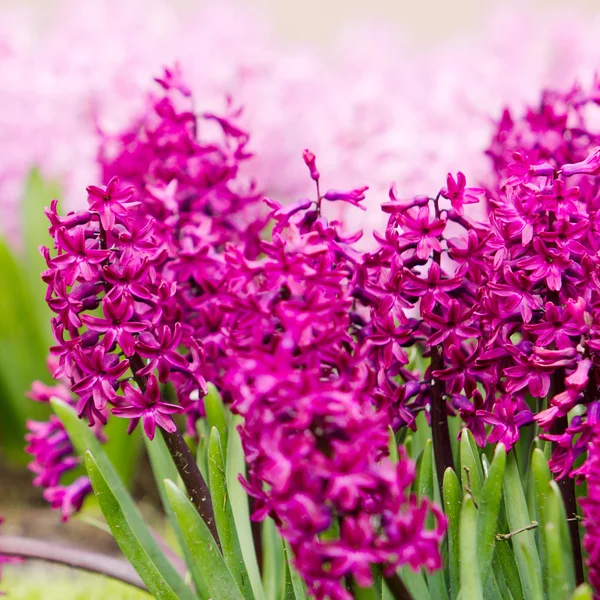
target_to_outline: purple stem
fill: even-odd
[[[442,494],[444,473],[448,467],[455,469],[454,464],[447,417],[446,402],[444,398],[444,394],[445,388],[444,383],[440,380],[433,378],[431,392],[431,419],[433,450],[440,493]],[[443,359],[437,346],[431,349],[431,372],[443,369]]]
[[[196,463],[195,459],[179,429],[172,433],[160,428],[161,433],[193,504],[211,532],[218,546],[220,546],[209,489]],[[135,380],[142,391],[146,390],[147,385],[146,378],[136,374],[144,367],[143,361],[139,355],[135,354],[130,359],[130,364]]]
[[[413,597],[403,582],[398,575],[394,573],[393,575],[385,577],[385,581],[390,592],[395,600],[413,600]]]

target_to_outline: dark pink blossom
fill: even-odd
[[[163,402],[161,398],[161,392],[158,381],[152,374],[148,379],[147,389],[142,392],[126,382],[123,387],[125,400],[122,406],[118,405],[111,411],[115,416],[130,419],[129,432],[133,431],[141,419],[143,423],[144,431],[149,439],[153,441],[157,425],[170,432],[175,432],[176,426],[170,415],[182,412],[182,407]]]
[[[455,180],[450,172],[447,176],[447,187],[441,190],[441,195],[450,200],[453,210],[461,217],[464,213],[463,205],[477,203],[485,192],[484,188],[466,188],[466,176],[459,171]]]

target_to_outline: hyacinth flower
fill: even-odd
[[[576,468],[575,461],[584,457],[598,418],[595,364],[598,344],[595,309],[598,291],[595,274],[598,243],[596,230],[598,157],[593,130],[586,124],[587,106],[596,102],[597,83],[588,91],[576,87],[564,96],[547,93],[539,113],[531,110],[522,121],[512,122],[506,114],[490,152],[494,159],[500,183],[486,192],[490,212],[489,223],[479,223],[459,214],[454,191],[462,177],[448,177],[448,184],[435,198],[417,197],[411,202],[399,202],[395,196],[382,209],[391,216],[384,236],[378,236],[380,247],[368,260],[371,270],[365,291],[385,307],[398,306],[396,320],[407,339],[423,348],[432,361],[405,409],[416,411],[428,408],[433,430],[438,478],[451,463],[446,416],[457,409],[481,445],[485,441],[481,430],[489,425],[488,443],[502,442],[508,449],[513,447],[523,426],[536,422],[543,431],[541,438],[553,442],[553,454],[550,465],[559,482],[568,513],[578,581],[584,581],[572,478],[586,473],[585,467]],[[406,355],[398,354],[394,362],[379,360],[379,381],[388,380],[385,387],[396,384],[394,378],[400,373],[406,385],[415,375],[405,370]]]
[[[439,195],[400,202],[395,194],[382,206],[390,221],[375,253],[359,251],[360,234],[348,234],[338,221],[326,219],[338,202],[363,207],[366,188],[321,190],[321,175],[312,151],[302,155],[317,194],[288,205],[266,201],[238,173],[249,158],[248,137],[236,120],[240,113],[232,107],[226,116],[194,112],[190,92],[178,69],[169,69],[156,81],[163,90],[151,98],[146,111],[124,133],[105,137],[101,153],[105,185],[88,187],[88,210],[60,216],[54,203],[47,212],[54,249],[45,249],[47,300],[55,315],[52,373],[67,386],[54,391],[37,385],[37,399],[59,398],[61,423],[31,424],[32,467],[49,500],[69,515],[93,488],[117,539],[153,594],[161,589],[126,543],[132,512],[124,524],[106,504],[114,492],[117,505],[128,502],[107,468],[96,440],[108,418],[127,419],[130,432],[142,429],[152,454],[160,440],[179,473],[194,506],[170,483],[166,489],[184,541],[209,567],[193,582],[201,597],[219,597],[222,588],[203,590],[216,572],[247,599],[254,596],[230,526],[224,528],[229,498],[218,493],[223,456],[230,453],[227,411],[239,415],[239,434],[248,472],[239,479],[249,496],[254,522],[272,518],[286,544],[292,566],[315,598],[349,599],[384,579],[387,591],[397,598],[411,598],[410,573],[397,567],[426,568],[429,583],[443,564],[440,543],[449,524],[449,561],[456,561],[456,510],[461,513],[461,535],[471,536],[480,492],[468,472],[458,495],[447,416],[457,411],[479,444],[498,444],[486,484],[488,496],[502,496],[502,479],[492,478],[493,469],[505,469],[515,484],[515,451],[521,428],[537,421],[555,445],[552,466],[557,475],[591,476],[573,465],[594,435],[598,404],[586,399],[596,346],[594,322],[594,151],[566,165],[530,161],[517,151],[506,167],[508,182],[490,191],[468,186],[463,174],[449,175]],[[433,502],[433,472],[416,475],[415,465],[397,446],[405,428],[415,429],[421,411],[431,422],[436,470],[449,520]],[[461,544],[460,589],[472,589],[470,567],[478,562],[483,583],[491,565],[499,512],[487,539]],[[466,218],[463,207],[486,194],[492,210],[489,224]],[[79,464],[82,438],[93,453],[85,458],[89,476],[63,486],[61,477]],[[532,506],[515,515],[510,503],[505,505],[510,526],[535,545],[524,518]],[[195,594],[169,571],[154,563],[179,598]],[[188,433],[199,442],[198,467],[178,426],[185,416]],[[417,347],[430,362],[422,372],[412,369],[408,349]],[[218,419],[206,380],[213,383],[227,406]],[[579,407],[566,428],[561,422],[564,406]],[[457,585],[456,576],[443,574],[434,585]],[[551,410],[539,412],[531,397],[549,402]],[[207,562],[202,549],[227,564]],[[78,428],[77,416],[94,429]],[[479,547],[486,559],[468,555]],[[592,528],[585,543],[593,548]],[[470,441],[463,430],[461,448]]]
[[[169,252],[154,232],[156,221],[135,211],[140,202],[133,199],[134,187],[121,187],[115,177],[106,188],[88,187],[90,210],[86,219],[73,219],[53,228],[56,254],[45,251],[48,267],[42,276],[48,287],[48,300],[71,289],[81,302],[71,306],[79,318],[75,321],[58,308],[53,324],[57,345],[53,353],[61,355],[52,374],[68,381],[68,390],[76,396],[76,412],[92,426],[105,425],[110,412],[119,417],[130,419],[130,431],[142,418],[145,433],[151,440],[158,425],[173,447],[179,446],[180,466],[191,460],[183,450],[185,443],[178,433],[170,415],[184,411],[183,406],[163,402],[158,391],[158,382],[136,350],[137,339],[143,334],[146,348],[156,337],[164,339],[166,327],[174,332],[179,330],[174,302],[175,286],[161,275]],[[167,359],[162,364],[163,376],[173,371],[199,394],[205,385],[198,363],[185,360],[185,354],[175,360],[169,355],[176,350],[167,346],[159,355]],[[72,484],[71,489],[78,492],[75,497],[50,487],[45,494],[53,504],[62,505],[67,515],[72,505],[79,506],[90,487],[85,478]],[[41,424],[33,425],[30,452],[47,459],[47,450],[37,448],[35,434],[44,437]],[[51,223],[60,220],[51,207],[49,211]],[[130,239],[133,231],[144,231],[141,237]],[[129,234],[124,245],[120,245],[120,235]],[[122,276],[118,284],[113,283],[115,274]],[[100,306],[102,316],[91,315]],[[84,296],[78,293],[82,285],[86,291]],[[132,388],[130,380],[136,381],[137,389]],[[68,448],[67,438],[61,441]],[[111,274],[105,279],[108,268]]]
[[[383,203],[382,210],[390,216],[384,236],[376,235],[380,248],[364,258],[363,294],[370,298],[371,326],[367,331],[366,345],[377,345],[384,332],[385,315],[392,315],[396,326],[393,357],[390,361],[384,352],[371,353],[372,367],[377,374],[378,396],[389,397],[386,391],[404,387],[411,391],[402,395],[394,394],[394,399],[389,405],[394,426],[413,425],[417,414],[426,409],[431,418],[438,479],[441,487],[445,470],[453,465],[446,415],[457,409],[462,414],[470,413],[468,402],[473,401],[481,376],[476,361],[482,349],[476,341],[480,331],[480,316],[477,312],[477,286],[485,272],[486,248],[481,242],[484,238],[478,227],[463,216],[463,204],[472,202],[483,195],[483,189],[466,187],[464,175],[460,173],[455,177],[448,174],[447,185],[435,198],[419,196],[410,202],[399,201],[393,188],[390,193],[390,202]],[[462,242],[449,242],[447,232],[450,223],[463,229],[474,251],[465,253],[468,259],[459,265],[455,262],[449,268],[447,259]],[[422,346],[431,360],[428,371],[417,375],[407,369],[408,359],[407,348],[411,346]],[[482,426],[475,417],[466,421],[481,441]],[[502,441],[509,449],[513,445],[501,436],[495,441]],[[481,408],[492,407],[487,396]],[[447,403],[449,397],[454,397],[455,408]]]
[[[224,247],[227,243],[238,242],[254,253],[262,220],[258,209],[259,197],[250,184],[236,181],[239,163],[250,158],[244,149],[249,137],[230,121],[212,114],[204,119],[207,126],[214,124],[222,133],[221,143],[199,141],[197,122],[190,111],[191,100],[186,89],[181,90],[179,70],[175,67],[158,80],[162,93],[148,99],[147,111],[130,130],[106,140],[102,147],[103,167],[108,179],[106,187],[88,186],[89,210],[59,217],[55,201],[47,211],[51,232],[62,252],[51,259],[48,249],[43,252],[51,268],[43,275],[48,286],[47,303],[57,317],[51,322],[57,343],[51,349],[54,377],[72,381],[65,394],[63,388],[55,396],[71,403],[69,390],[77,396],[77,411],[97,428],[107,421],[107,405],[134,424],[141,418],[146,432],[153,437],[156,422],[173,431],[174,425],[168,414],[184,411],[187,416],[190,433],[195,433],[195,420],[204,413],[201,399],[205,390],[205,376],[218,381],[220,348],[215,293],[221,286],[225,273]],[[46,478],[36,478],[55,507],[62,507],[65,518],[78,508],[91,487],[79,480],[77,502],[60,493],[56,476],[49,485]],[[156,384],[155,371],[160,382],[177,381],[180,406],[162,405],[152,399]],[[133,354],[137,363],[137,374],[150,384],[147,398],[127,382]],[[34,399],[48,401],[51,395],[39,384],[43,399],[33,389]],[[116,398],[116,388],[121,384],[126,401]],[[121,185],[113,174],[124,176],[130,185]],[[43,453],[29,450],[44,462]],[[183,354],[178,351],[182,345],[189,350]],[[36,473],[40,466],[33,462],[32,468]],[[96,227],[96,234],[90,235],[90,227]],[[124,353],[114,352],[117,344]],[[196,340],[205,340],[202,349]]]
[[[294,565],[315,598],[352,598],[346,582],[365,588],[374,584],[371,566],[380,568],[395,598],[407,592],[395,572],[400,565],[435,570],[441,567],[440,545],[445,529],[445,517],[431,501],[417,498],[410,489],[415,477],[414,464],[401,453],[397,462],[389,459],[388,407],[376,397],[372,373],[361,366],[363,357],[377,346],[367,344],[354,294],[362,268],[360,252],[352,246],[361,235],[344,235],[338,222],[329,223],[322,214],[333,201],[360,205],[366,189],[317,191],[317,198],[286,207],[269,200],[270,214],[265,215],[254,189],[236,180],[237,163],[247,159],[247,135],[228,118],[192,113],[191,98],[176,69],[157,80],[164,91],[150,102],[148,112],[125,134],[105,141],[103,152],[106,186],[88,186],[88,210],[61,217],[54,203],[47,212],[55,248],[42,251],[48,266],[42,277],[48,287],[47,300],[55,314],[52,374],[67,385],[58,392],[40,388],[37,395],[58,397],[101,436],[101,429],[110,417],[128,419],[130,433],[141,423],[150,442],[159,433],[214,544],[227,543],[214,520],[213,499],[177,425],[179,414],[186,416],[189,432],[195,435],[210,379],[234,411],[244,418],[240,434],[249,469],[243,486],[255,498],[253,518],[272,517],[294,555]],[[47,424],[31,424],[30,444],[40,485],[51,485],[45,495],[67,515],[80,506],[91,483],[83,477],[68,487],[60,487],[61,476],[77,464],[69,438],[54,420]],[[207,123],[221,133],[223,143],[199,141]],[[99,484],[93,458],[86,462],[96,493]],[[309,152],[304,157],[318,188],[319,174]],[[261,241],[259,234],[266,224],[272,226],[272,239]],[[174,392],[167,401],[163,384],[169,384]],[[287,462],[272,461],[275,452]],[[284,473],[287,463],[296,476]]]
[[[260,243],[265,258],[255,261],[231,254],[227,281],[232,282],[218,297],[225,315],[223,340],[229,359],[221,386],[224,397],[231,398],[231,409],[245,418],[240,432],[249,470],[243,486],[255,499],[253,519],[273,518],[295,554],[295,564],[315,598],[352,598],[342,581],[351,575],[360,586],[368,587],[374,583],[369,565],[382,565],[385,575],[391,575],[400,563],[436,569],[441,566],[438,546],[446,523],[440,511],[428,502],[419,503],[408,489],[415,473],[410,461],[402,456],[397,466],[386,460],[388,412],[375,398],[374,378],[365,359],[372,346],[365,345],[366,322],[360,320],[360,306],[352,295],[361,272],[360,255],[352,246],[359,236],[344,236],[339,223],[326,221],[327,201],[359,202],[364,190],[320,192],[317,185],[317,198],[285,207],[269,200],[274,226],[272,240]],[[303,154],[313,180],[321,180],[312,153]],[[435,529],[424,529],[424,519],[431,510],[438,520]]]

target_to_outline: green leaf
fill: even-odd
[[[269,518],[263,521],[262,528],[263,562],[263,585],[267,600],[277,600],[281,596],[284,584],[283,575],[285,571],[284,564],[283,544],[273,520]]]
[[[158,491],[170,525],[174,533],[197,590],[201,598],[208,599],[210,594],[200,571],[196,568],[182,530],[171,504],[163,483],[166,479],[177,480],[179,475],[176,467],[165,443],[161,435],[157,435],[152,441],[143,436]]]
[[[464,491],[469,493],[478,504],[483,482],[483,473],[476,445],[473,437],[468,428],[463,428],[461,435],[460,449],[461,469],[461,477],[462,487]]]
[[[539,523],[543,522],[543,537],[545,541],[546,553],[548,564],[547,572],[548,586],[548,600],[559,600],[568,596],[575,588],[574,575],[574,566],[571,542],[567,530],[560,526],[566,523],[566,515],[560,491],[555,481],[550,481],[547,486],[547,493],[543,508],[544,515]]]
[[[284,590],[282,596],[282,600],[296,600],[290,572],[289,565],[286,560],[285,571],[285,579]]]
[[[225,562],[246,599],[253,600],[254,598],[247,571],[244,562],[236,530],[235,523],[227,491],[225,467],[219,432],[216,427],[213,427],[210,434],[208,454],[209,486],[216,524]]]
[[[237,428],[243,420],[239,415],[232,415],[229,424],[228,444],[226,466],[226,482],[237,533],[242,553],[254,595],[256,600],[264,600],[265,596],[259,569],[254,543],[249,511],[248,497],[241,485],[238,478],[240,475],[244,476],[246,472],[245,460],[240,438]]]
[[[174,482],[166,479],[165,484],[167,495],[183,532],[186,544],[189,549],[194,564],[194,568],[199,570],[212,598],[222,600],[242,600],[243,596],[224,560],[209,529],[192,504]]]
[[[508,456],[505,472],[504,487],[504,504],[509,528],[511,532],[521,531],[512,537],[514,553],[522,585],[524,595],[527,600],[543,600],[543,588],[541,574],[541,568],[533,531],[529,530],[519,531],[531,525],[528,509],[515,454],[511,452]]]
[[[355,600],[380,600],[380,594],[372,587],[366,588],[360,587],[355,581],[353,586],[354,596]]]
[[[85,464],[97,499],[113,535],[123,553],[138,573],[152,595],[159,600],[177,600],[181,598],[195,598],[194,594],[182,583],[175,581],[175,585],[171,585],[161,567],[154,559],[151,550],[139,535],[140,529],[135,517],[128,516],[112,489],[94,458],[92,453],[88,451],[85,456]]]
[[[34,380],[39,379],[49,382],[50,378],[46,365],[46,358],[49,346],[48,339],[42,335],[42,324],[36,314],[32,298],[25,277],[26,269],[16,258],[4,241],[0,240],[0,384],[3,412],[0,421],[0,435],[3,441],[3,450],[8,452],[9,458],[26,462],[22,442],[27,418],[46,418],[49,412],[47,406],[26,400],[25,395]],[[49,321],[45,324],[49,327]]]
[[[477,537],[479,549],[479,554],[478,558],[481,580],[485,584],[490,574],[494,551],[501,504],[504,475],[506,460],[506,452],[503,444],[499,444],[496,448],[494,458],[489,468],[488,476],[483,485],[480,497],[477,524]]]
[[[413,435],[407,435],[405,439],[403,444],[405,452],[407,457],[414,459],[415,453],[414,455],[413,440]],[[398,449],[396,445],[396,462],[398,459]]]
[[[391,427],[388,427],[389,437],[389,455],[390,459],[394,464],[398,463],[399,459],[398,443],[397,443],[394,431]]]
[[[448,520],[449,570],[450,590],[453,600],[457,597],[459,588],[460,540],[459,534],[460,514],[462,503],[462,495],[459,482],[456,473],[452,468],[448,467],[444,473],[443,486],[443,496],[444,510]]]
[[[448,600],[448,588],[443,570],[439,570],[432,573],[427,573],[426,576],[428,584],[428,587],[433,598],[437,600]]]
[[[417,477],[417,494],[418,498],[426,498],[433,499],[433,451],[432,440],[428,439],[425,444]]]
[[[223,449],[228,447],[228,413],[222,401],[221,396],[216,388],[212,383],[208,383],[208,392],[204,399],[204,403],[209,433],[214,426],[218,431]]]
[[[41,273],[47,269],[44,259],[39,250],[40,246],[50,246],[52,240],[48,231],[49,223],[44,213],[44,209],[50,206],[51,202],[60,196],[60,190],[56,182],[44,180],[38,169],[33,169],[27,179],[24,196],[20,205],[21,213],[21,220],[24,248],[23,260],[25,269],[27,287],[33,301],[33,306],[37,317],[36,321],[41,327],[41,331],[49,346],[52,340],[50,322],[51,312],[45,301],[46,286],[41,279]]]
[[[463,501],[460,517],[460,589],[459,598],[462,600],[483,600],[483,591],[480,577],[478,561],[477,526],[477,511],[471,494],[466,494]]]
[[[548,579],[548,565],[547,556],[546,537],[543,533],[547,520],[546,502],[549,489],[549,485],[552,478],[548,463],[542,450],[535,448],[532,453],[530,462],[535,504],[535,515],[542,533],[539,537],[539,553],[542,570],[544,589],[547,594]]]
[[[433,450],[432,439],[427,439],[424,448],[418,467],[417,496],[421,499],[426,498],[434,501],[434,477]],[[443,570],[439,570],[432,573],[426,572],[426,578],[430,592],[436,600],[448,600],[448,589]],[[429,515],[426,522],[426,527],[431,530],[434,525],[433,515]]]
[[[414,599],[423,600],[432,600],[432,597],[430,593],[424,576],[421,571],[415,572],[409,566],[404,566],[399,569],[399,575]]]
[[[432,435],[431,428],[428,423],[425,411],[420,411],[416,418],[416,431],[411,432],[412,446],[412,456],[415,457],[420,455],[423,451],[426,443],[428,439],[431,439]]]
[[[461,429],[463,425],[462,419],[458,415],[453,417],[448,415],[448,425],[453,458],[454,465],[459,465],[460,463],[459,441]]]
[[[197,598],[186,585],[183,580],[161,551],[140,514],[131,497],[106,454],[90,428],[83,421],[78,418],[74,409],[63,401],[52,399],[51,403],[52,407],[64,426],[79,456],[83,457],[86,452],[90,451],[102,477],[114,497],[125,520],[141,546],[162,577],[180,600],[191,600]],[[98,498],[102,508],[102,498]]]
[[[306,587],[304,582],[293,565],[293,553],[287,541],[284,541],[284,550],[294,592],[296,600],[306,600],[307,596]]]
[[[507,585],[514,600],[524,600],[522,586],[513,552],[509,541],[496,543],[496,546],[493,561],[494,572],[502,574]]]

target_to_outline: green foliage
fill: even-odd
[[[548,454],[533,440],[525,460],[528,469],[526,473],[520,472],[516,452],[507,453],[500,443],[491,454],[490,449],[479,450],[469,430],[463,429],[458,446],[457,472],[448,467],[443,480],[443,506],[448,522],[444,572],[448,589],[440,592],[440,577],[436,580],[426,573],[415,573],[406,568],[400,570],[400,576],[415,599],[444,598],[467,600],[473,599],[492,600],[554,600],[570,598],[575,592],[572,552],[562,497],[548,467]],[[423,450],[417,458],[418,472],[414,491],[420,496],[435,497],[437,489],[430,484],[433,460],[429,458],[429,440],[417,444]],[[587,591],[581,588],[573,598],[586,598]],[[521,448],[518,452],[522,455],[527,452]]]
[[[103,513],[111,529],[112,534],[126,557],[139,574],[147,588],[157,600],[192,600],[196,597],[186,586],[160,551],[156,552],[151,536],[140,516],[127,510],[129,504],[121,494],[119,499],[107,481],[91,453],[87,451],[85,461],[88,474]]]
[[[190,570],[198,570],[202,579],[206,585],[211,598],[221,598],[225,600],[242,600],[243,597],[240,590],[226,564],[220,551],[207,526],[195,508],[180,489],[171,480],[166,480],[165,484],[168,497],[182,530],[191,558]]]
[[[168,518],[194,584],[195,594],[171,567],[149,533],[109,459],[85,424],[78,420],[72,408],[60,402],[52,403],[80,452],[92,450],[85,460],[103,513],[123,551],[157,598],[256,600],[307,600],[306,587],[294,569],[292,553],[269,518],[262,525],[262,576],[259,572],[247,497],[237,478],[245,473],[245,463],[238,431],[239,417],[231,416],[213,387],[207,406],[207,421],[199,428],[200,442],[197,453],[208,482],[219,538],[219,545],[177,482],[177,470],[160,435],[146,446]],[[448,520],[448,533],[443,551],[446,567],[434,574],[403,567],[398,573],[414,600],[585,600],[591,597],[588,588],[574,589],[573,560],[562,497],[548,469],[547,456],[535,441],[530,444],[526,475],[520,471],[516,452],[507,453],[503,445],[480,452],[470,432],[463,429],[456,444],[457,470],[447,468],[442,484],[442,504]],[[409,435],[411,449],[419,451],[414,492],[420,500],[439,496],[432,445],[427,428],[417,436]],[[388,600],[392,598],[380,571],[376,571],[372,588],[360,588],[350,581],[357,599]],[[398,437],[390,430],[390,460],[398,461]]]
[[[239,541],[235,527],[235,523],[227,491],[225,467],[219,432],[216,427],[213,427],[210,435],[208,453],[209,484],[212,502],[217,528],[225,562],[232,574],[244,596],[249,600],[254,600],[252,589],[244,562]]]
[[[171,598],[170,594],[179,594],[172,597],[183,600],[195,598],[184,584],[180,576],[161,551],[108,457],[86,423],[79,419],[74,409],[63,402],[54,399],[52,406],[66,429],[78,453],[86,456],[86,467],[90,476],[96,497],[114,536],[124,553],[147,585],[157,585],[160,591],[165,590],[165,598]],[[156,573],[161,576],[158,580]]]

